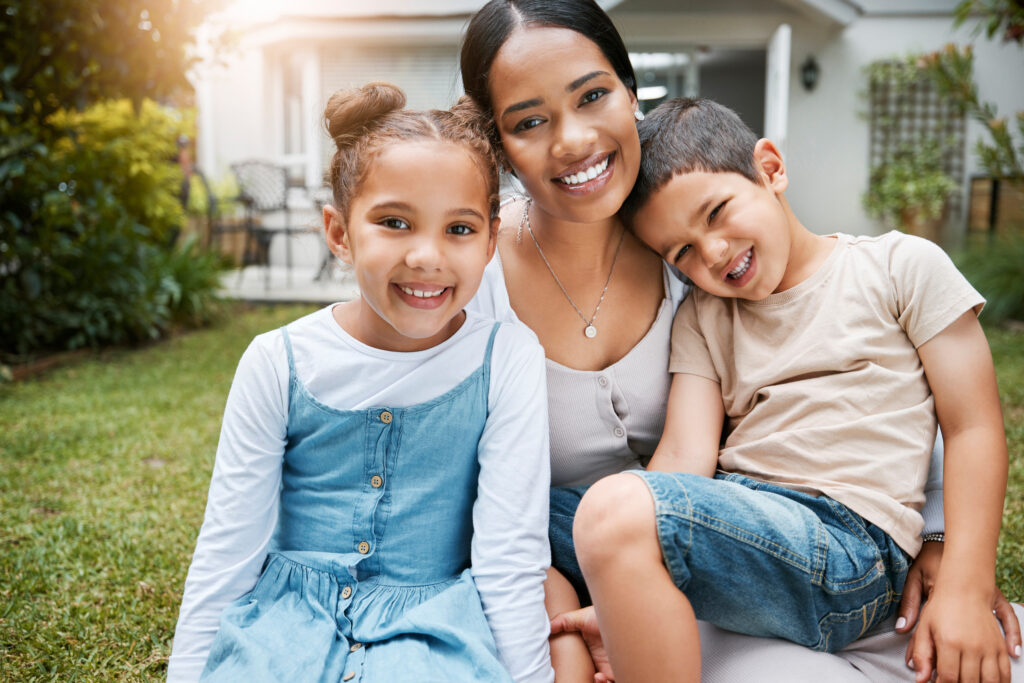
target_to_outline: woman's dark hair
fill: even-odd
[[[491,121],[491,140],[500,150],[500,144],[494,124],[489,81],[491,66],[496,55],[513,31],[520,26],[531,26],[564,28],[577,32],[597,45],[625,86],[636,93],[636,77],[623,41],[608,15],[592,0],[491,0],[470,20],[461,49],[460,63],[463,86],[467,93]]]

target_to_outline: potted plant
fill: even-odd
[[[883,220],[890,225],[905,232],[937,241],[941,233],[942,218],[948,198],[958,188],[955,182],[942,168],[942,147],[937,140],[926,140],[918,143],[905,143],[895,150],[890,159],[872,168],[867,191],[863,196],[863,203],[869,215]]]

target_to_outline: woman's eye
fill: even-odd
[[[678,263],[683,257],[690,249],[692,245],[685,245],[679,249],[674,258],[673,263]]]
[[[599,99],[608,93],[608,90],[601,88],[591,90],[585,93],[582,98],[581,103],[585,104],[593,102]]]
[[[386,227],[401,230],[406,230],[410,227],[407,222],[399,218],[389,217],[380,221],[380,224]]]
[[[459,224],[448,227],[448,233],[456,235],[467,235],[472,234],[475,232],[473,228],[467,225]]]
[[[543,120],[538,117],[530,117],[519,122],[514,128],[514,132],[522,132],[533,128],[541,124]]]

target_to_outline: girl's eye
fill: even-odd
[[[676,254],[673,262],[678,263],[682,259],[684,255],[690,251],[691,245],[687,244],[680,248]]]
[[[469,235],[475,232],[473,228],[467,225],[462,224],[459,224],[448,227],[448,234],[461,235]]]
[[[581,101],[582,104],[587,104],[595,101],[601,98],[609,92],[608,89],[600,88],[588,91],[584,94]]]
[[[402,219],[393,217],[388,217],[380,221],[380,224],[386,227],[399,230],[406,230],[410,227],[408,223]]]
[[[517,123],[512,132],[520,132],[529,130],[541,124],[543,120],[538,117],[529,117]]]
[[[718,205],[714,207],[708,216],[708,224],[718,215],[725,205],[727,201],[723,201]]]

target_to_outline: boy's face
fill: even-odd
[[[763,184],[759,185],[738,173],[701,171],[678,174],[654,194],[636,215],[633,226],[638,237],[686,275],[702,290],[719,297],[760,300],[781,289],[788,266],[792,241],[786,211],[779,199],[786,186],[784,168],[776,150],[767,140],[761,140],[755,150],[755,161]],[[764,154],[762,142],[770,146],[768,164],[761,164]]]

